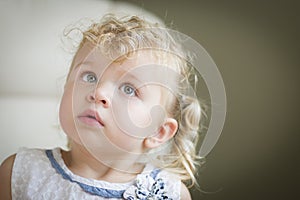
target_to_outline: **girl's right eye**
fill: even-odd
[[[97,81],[97,76],[92,72],[86,72],[82,74],[82,80],[89,83],[96,83]]]

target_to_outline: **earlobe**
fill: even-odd
[[[144,139],[144,147],[149,148],[155,148],[155,147],[159,146],[158,140],[157,142],[153,137],[148,137]]]
[[[173,137],[177,131],[178,127],[178,124],[176,120],[172,118],[167,118],[163,124],[158,131],[158,133],[144,139],[144,146],[147,148],[154,148],[159,146],[163,144]]]

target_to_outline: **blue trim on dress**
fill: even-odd
[[[95,195],[107,198],[122,198],[123,194],[126,191],[124,190],[113,190],[101,188],[96,187],[88,185],[85,184],[72,179],[62,168],[57,162],[55,159],[51,150],[46,150],[46,154],[49,159],[51,163],[51,164],[57,172],[57,173],[61,174],[63,178],[79,185],[84,191],[93,195]]]
[[[157,169],[155,169],[152,171],[151,171],[150,175],[155,181],[158,174],[161,170],[156,168]]]

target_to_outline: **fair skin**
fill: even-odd
[[[7,200],[11,199],[11,179],[12,169],[15,158],[16,155],[13,155],[9,157],[1,164],[0,169],[0,199],[7,199]]]
[[[92,158],[101,162],[104,168],[109,168],[136,174],[140,172],[143,166],[139,165],[135,165],[136,161],[147,149],[156,147],[173,137],[177,129],[177,124],[176,120],[165,116],[160,112],[153,112],[152,107],[162,111],[163,106],[161,86],[149,82],[149,80],[153,80],[155,75],[143,70],[139,70],[141,66],[154,64],[147,54],[143,53],[139,54],[139,58],[126,59],[122,62],[112,62],[98,50],[90,46],[86,45],[79,51],[78,56],[81,59],[75,59],[74,67],[65,86],[64,94],[61,102],[60,113],[60,118],[62,127],[71,140],[72,145],[72,150],[78,146],[84,146],[80,149],[86,149],[85,158],[90,153]],[[119,176],[115,181],[120,181]]]
[[[83,177],[117,183],[127,182],[133,180],[137,174],[143,170],[144,166],[140,164],[136,164],[136,161],[149,149],[158,147],[174,136],[178,127],[176,120],[163,113],[164,101],[162,93],[164,89],[158,84],[153,84],[161,81],[157,77],[157,75],[145,70],[144,66],[156,64],[150,56],[143,52],[139,54],[131,59],[127,59],[121,62],[113,62],[96,50],[91,45],[87,44],[82,47],[77,54],[73,63],[74,66],[67,80],[60,108],[60,116],[61,126],[70,139],[70,143],[72,148],[70,151],[62,151],[62,157],[69,169],[74,173]],[[10,199],[10,182],[11,172],[14,160],[14,155],[5,161],[1,166],[0,171],[1,180],[0,187],[0,194],[6,199]],[[181,183],[181,199],[191,199],[190,194],[185,185]]]

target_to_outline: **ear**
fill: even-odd
[[[175,134],[178,128],[178,124],[176,120],[172,118],[167,118],[164,123],[163,123],[159,129],[157,134],[151,136],[144,139],[144,147],[149,148],[154,148],[159,146],[163,144],[173,137]]]

